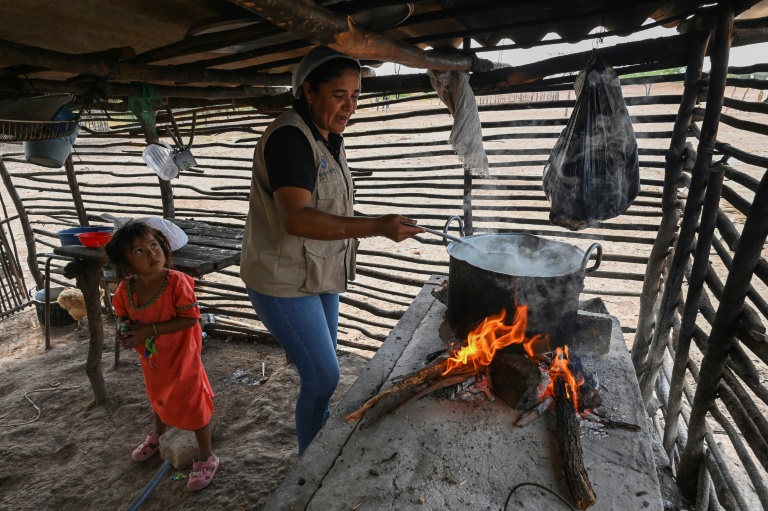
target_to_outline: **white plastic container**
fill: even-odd
[[[177,177],[179,173],[179,169],[174,161],[172,154],[172,149],[168,144],[160,142],[148,145],[143,151],[142,158],[147,165],[162,179],[168,181]]]

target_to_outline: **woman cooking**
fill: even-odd
[[[336,353],[339,295],[355,277],[355,256],[359,237],[382,236],[398,242],[424,231],[417,227],[402,225],[416,221],[393,213],[379,217],[354,217],[352,181],[347,164],[342,134],[357,106],[360,89],[361,68],[357,60],[325,47],[317,47],[310,51],[299,64],[292,78],[293,108],[281,115],[268,126],[255,148],[249,210],[243,241],[241,275],[258,316],[296,365],[301,381],[296,410],[296,423],[300,455],[304,451],[330,415],[329,401],[339,381],[339,369]]]

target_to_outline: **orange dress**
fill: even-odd
[[[209,424],[213,408],[213,393],[201,360],[202,342],[202,330],[199,322],[189,328],[172,334],[160,334],[155,337],[156,354],[149,359],[144,356],[145,349],[143,345],[135,349],[140,355],[146,390],[153,409],[166,425],[186,430],[198,430]],[[127,279],[121,282],[114,294],[113,305],[118,316],[127,317],[132,321],[147,324],[164,322],[179,316],[194,318],[201,318],[194,291],[194,280],[186,274],[170,269],[166,281],[155,300],[138,307],[133,306],[137,300],[136,294],[129,298],[128,293],[129,286]]]

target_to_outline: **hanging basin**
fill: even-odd
[[[30,141],[23,141],[24,152],[26,160],[30,163],[51,168],[61,168],[64,164],[71,151],[79,132],[79,125],[70,136],[57,139]]]

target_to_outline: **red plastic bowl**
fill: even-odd
[[[110,239],[113,233],[110,232],[87,232],[76,235],[83,245],[87,247],[94,248],[100,248],[104,246]]]

